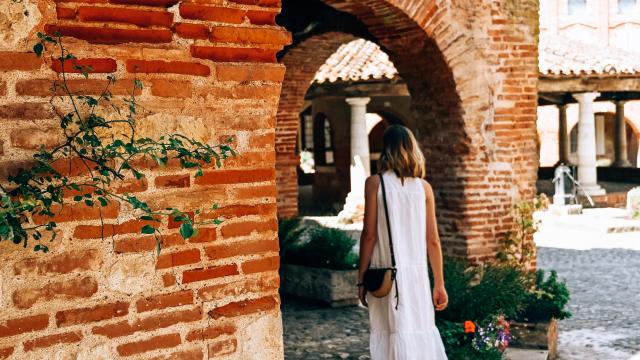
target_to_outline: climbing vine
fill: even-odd
[[[161,167],[165,167],[170,163],[177,162],[181,168],[194,170],[196,177],[203,175],[202,167],[210,164],[219,168],[223,160],[236,154],[231,146],[232,137],[218,145],[209,145],[180,134],[169,134],[155,139],[139,136],[136,130],[136,117],[139,111],[136,95],[143,87],[142,82],[136,79],[128,96],[123,99],[115,99],[109,89],[118,81],[114,75],[108,75],[104,89],[97,97],[71,91],[68,84],[66,69],[71,68],[88,78],[93,70],[87,66],[77,66],[73,55],[64,47],[61,35],[51,36],[39,33],[37,43],[32,47],[36,57],[50,56],[51,61],[60,62],[59,79],[52,83],[52,96],[50,102],[59,121],[59,126],[64,137],[58,145],[52,148],[41,147],[33,156],[32,163],[28,168],[19,170],[0,185],[0,241],[10,241],[28,248],[33,240],[33,250],[47,252],[49,243],[55,239],[57,226],[54,216],[70,203],[102,208],[113,202],[129,204],[138,219],[148,222],[140,231],[144,234],[156,235],[157,250],[160,251],[159,226],[163,218],[170,218],[181,223],[179,231],[183,238],[189,238],[196,232],[195,225],[210,223],[219,224],[219,219],[196,223],[179,208],[154,209],[146,202],[132,194],[116,192],[115,183],[129,179],[141,180],[144,176],[139,165],[151,160]],[[60,164],[81,164],[85,176],[73,176],[62,170]],[[50,220],[35,222],[34,218]],[[202,210],[198,209],[194,214],[199,215]]]

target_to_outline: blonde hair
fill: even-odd
[[[407,177],[411,177],[424,178],[426,172],[425,165],[425,158],[414,136],[409,129],[404,126],[398,125],[392,125],[385,130],[383,136],[383,149],[378,164],[378,170],[381,174],[386,171],[392,171],[403,180]]]

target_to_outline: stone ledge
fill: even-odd
[[[508,348],[505,352],[505,360],[548,360],[548,350],[526,349],[512,348]]]

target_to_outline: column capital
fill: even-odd
[[[616,106],[623,106],[629,101],[627,100],[621,100],[617,99],[613,101]]]
[[[556,104],[556,106],[557,108],[562,110],[566,110],[568,106],[568,104],[564,103],[560,104]]]
[[[368,104],[370,102],[371,98],[369,97],[354,97],[350,98],[346,98],[345,100],[349,105],[354,106],[364,106]]]
[[[578,93],[572,94],[572,97],[578,101],[579,103],[590,102],[591,102],[601,94],[598,92],[585,92],[583,93]]]

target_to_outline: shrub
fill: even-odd
[[[535,274],[535,285],[534,289],[528,292],[524,300],[523,310],[517,316],[518,320],[533,322],[547,321],[553,318],[560,320],[571,317],[571,313],[565,309],[570,297],[569,291],[565,281],[558,281],[557,273],[552,270],[548,278],[545,281],[545,271],[540,269]]]
[[[524,274],[517,268],[492,265],[485,265],[481,267],[470,267],[463,261],[451,259],[446,259],[444,263],[444,273],[447,291],[450,295],[449,304],[446,310],[436,314],[440,319],[455,322],[463,322],[467,320],[482,321],[494,316],[503,315],[508,318],[513,318],[522,310],[527,292]]]
[[[308,241],[299,242],[286,238],[284,245],[281,249],[283,262],[285,263],[338,270],[356,269],[358,257],[353,251],[355,241],[344,231],[338,229],[322,227],[318,227],[309,229]]]

